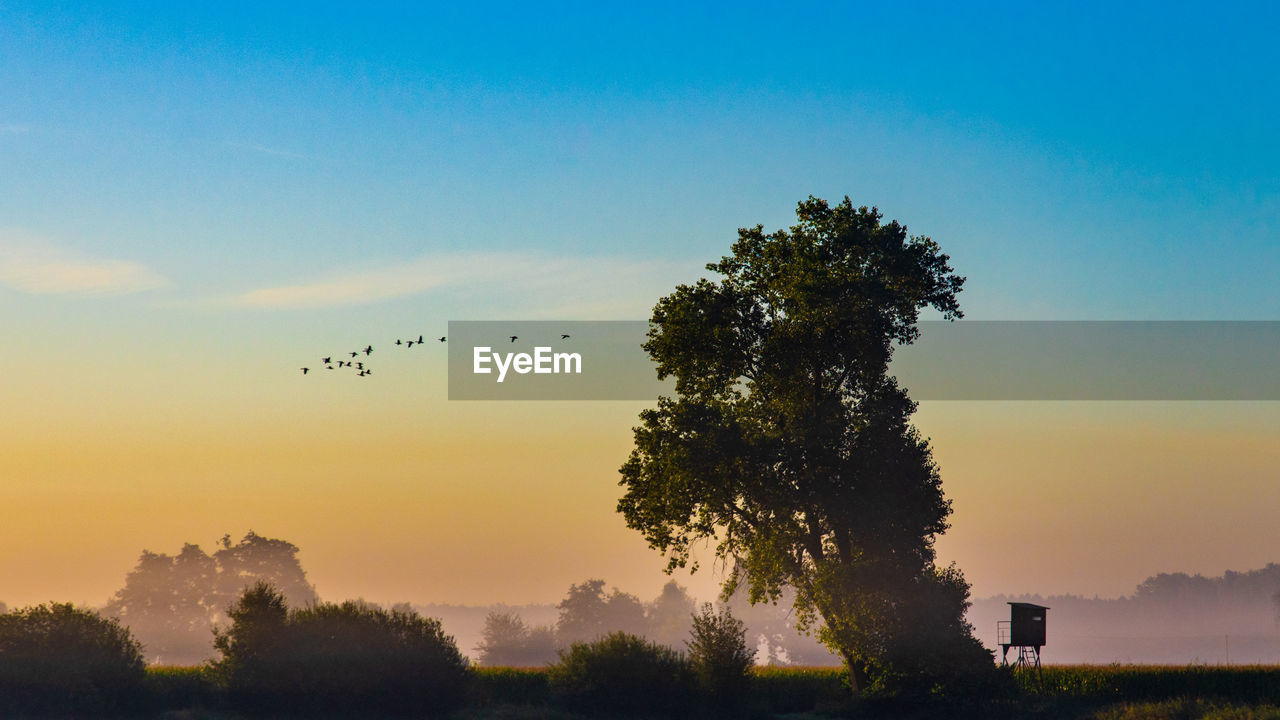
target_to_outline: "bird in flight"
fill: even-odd
[[[518,336],[512,335],[514,336],[509,336],[510,338],[510,340],[513,344],[518,338]]]
[[[355,367],[359,370],[363,370],[363,363],[361,362],[357,362]]]
[[[301,368],[303,374],[305,375],[308,373],[309,369],[310,368],[304,367]]]
[[[568,334],[561,334],[561,339],[569,339],[571,336]]]
[[[423,344],[424,340],[423,341],[423,336],[420,334],[417,340],[418,345],[419,344]]]
[[[411,348],[414,344],[415,341],[411,340],[409,340],[406,345],[406,347]]]
[[[326,357],[322,359],[322,362],[327,365],[332,363],[331,362],[331,357]]]
[[[366,356],[370,355],[373,349],[371,345],[369,345],[364,349],[364,354],[365,352]]]
[[[358,351],[354,351],[350,352],[350,357],[355,357],[358,355]]]
[[[396,341],[396,345],[403,345],[403,341],[401,339],[397,339]]]
[[[442,336],[437,340],[442,343],[446,342],[446,336]]]

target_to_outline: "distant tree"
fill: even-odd
[[[696,602],[685,589],[672,579],[665,584],[659,596],[648,604],[646,611],[647,639],[675,648],[681,647],[689,635],[692,625],[692,617],[696,607]]]
[[[550,625],[538,625],[529,627],[526,643],[526,663],[522,666],[540,666],[550,664],[558,660],[559,646],[554,626]]]
[[[485,618],[481,641],[476,648],[479,653],[479,664],[487,666],[529,667],[546,665],[557,660],[557,650],[554,631],[549,627],[529,627],[517,613],[492,611]]]
[[[251,531],[238,543],[232,544],[228,535],[220,541],[221,548],[210,557],[197,545],[188,543],[174,556],[144,550],[137,565],[126,577],[125,585],[113,596],[104,609],[105,614],[118,619],[138,637],[151,661],[173,664],[196,664],[213,655],[212,628],[226,619],[225,611],[240,595],[245,588],[263,580],[281,589],[288,603],[297,606],[314,604],[317,598],[314,589],[308,582],[297,558],[298,548],[284,541],[263,537]]]
[[[196,545],[187,543],[175,556],[143,551],[137,566],[126,577],[125,586],[115,594],[104,609],[105,614],[118,619],[138,637],[151,659],[170,663],[197,663],[211,655],[211,630],[225,608],[224,598],[216,592],[218,568],[216,562]]]
[[[610,594],[604,594],[604,580],[590,579],[580,584],[572,585],[566,596],[557,606],[559,614],[556,630],[560,644],[567,645],[575,642],[590,641],[616,630],[641,635],[645,630],[644,606],[637,597],[614,588]]]
[[[643,635],[647,628],[647,622],[645,606],[636,595],[613,588],[607,599],[607,612],[604,621],[604,626],[607,632],[619,631],[634,634]]]
[[[962,664],[992,664],[962,620],[969,588],[958,572],[935,566],[934,538],[946,530],[950,509],[928,441],[909,423],[916,406],[887,370],[895,347],[916,340],[919,313],[929,307],[949,319],[962,316],[956,298],[964,282],[932,239],[912,236],[897,222],[884,223],[875,208],[855,208],[847,197],[836,207],[812,197],[798,205],[796,226],[766,235],[762,226],[742,230],[729,255],[706,267],[722,278],[680,286],[655,305],[645,346],[661,378],[675,377],[675,393],[641,414],[633,452],[620,471],[625,492],[617,507],[628,523],[668,557],[668,570],[688,565],[694,546],[711,540],[718,557],[734,563],[723,596],[744,584],[753,602],[776,601],[786,586],[795,589],[793,606],[802,627],[816,627],[820,639],[843,656],[856,692],[877,676],[896,677],[919,658],[895,652],[926,624],[935,637],[973,650]]]
[[[250,530],[239,543],[232,544],[226,534],[220,542],[221,548],[212,555],[218,568],[217,593],[223,607],[233,601],[246,588],[261,580],[269,583],[283,594],[289,607],[303,607],[318,603],[318,597],[314,588],[308,581],[297,557],[299,549],[294,545],[283,540],[267,538]]]
[[[756,658],[759,663],[770,665],[828,666],[840,664],[841,658],[810,634],[799,628],[794,610],[794,589],[784,588],[776,603],[751,604],[748,592],[743,588],[733,594],[725,604],[735,616],[743,620],[748,629],[748,638],[753,646],[763,646],[764,655]]]
[[[23,608],[0,615],[0,715],[11,716],[80,714],[103,716],[134,710],[141,701],[145,686],[145,666],[139,643],[116,621],[70,604],[52,604]]]

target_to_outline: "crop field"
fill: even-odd
[[[894,700],[868,698],[852,703],[843,669],[834,667],[756,667],[748,701],[738,713],[724,713],[724,717],[808,719],[827,718],[865,718],[869,720],[948,717],[1107,720],[1280,720],[1280,666],[1203,666],[1076,665],[1044,667],[1038,675],[1031,672],[1011,673],[1000,697]],[[567,720],[588,717],[558,708],[544,668],[479,667],[471,669],[470,703],[461,718],[536,718]],[[159,716],[188,717],[194,708],[197,717],[238,718],[236,714],[224,714],[215,681],[203,667],[149,667],[148,681]]]

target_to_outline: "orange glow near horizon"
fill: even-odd
[[[59,426],[36,417],[0,438],[7,501],[0,513],[0,599],[13,606],[54,599],[99,605],[120,585],[142,549],[174,553],[187,541],[209,548],[225,532],[254,531],[298,544],[304,565],[323,598],[470,604],[555,602],[572,583],[593,576],[648,598],[664,583],[661,558],[615,514],[617,469],[626,456],[640,403],[450,403],[436,377],[426,373],[416,388],[303,385],[291,376],[273,383],[255,381],[215,402],[207,390],[127,397],[129,412],[101,406]],[[1156,571],[1215,573],[1264,566],[1279,537],[1267,510],[1280,505],[1275,431],[1280,428],[1280,409],[1263,403],[924,403],[915,422],[932,441],[954,511],[951,531],[938,542],[942,561],[957,561],[979,595],[1022,592],[1120,595]],[[704,598],[715,593],[715,577],[705,571],[676,577]],[[174,409],[199,400],[209,403],[191,411]],[[49,396],[47,409],[71,400]]]

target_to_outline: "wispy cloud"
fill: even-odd
[[[309,308],[368,303],[425,292],[444,283],[443,278],[417,263],[408,265],[336,276],[304,284],[286,285],[255,290],[240,295],[236,300],[238,304],[258,307]]]
[[[234,305],[265,308],[319,308],[370,303],[450,289],[521,299],[521,310],[528,317],[569,313],[579,317],[647,312],[658,293],[669,291],[674,281],[691,279],[701,268],[701,263],[645,260],[620,257],[559,257],[523,252],[495,252],[487,253],[450,253],[426,255],[380,268],[337,274],[310,282],[258,289],[234,297]]]
[[[140,263],[126,260],[95,257],[59,248],[47,242],[6,232],[0,234],[0,284],[19,291],[35,294],[126,294],[157,288],[169,284],[167,280],[150,268]]]
[[[33,129],[32,125],[21,123],[0,123],[0,135],[20,135],[30,133]]]

